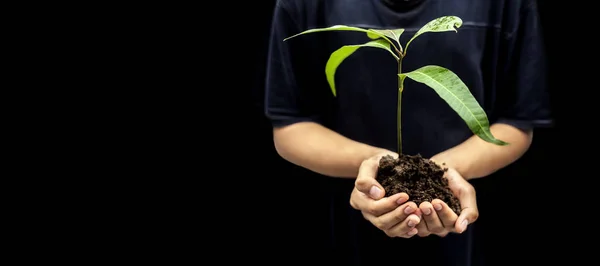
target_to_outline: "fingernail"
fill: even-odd
[[[468,219],[467,221],[466,219],[462,221],[461,224],[461,229],[463,232],[467,229],[468,223]]]
[[[369,192],[371,197],[375,199],[378,199],[380,197],[381,193],[382,192],[380,188],[376,186],[372,186],[372,187]]]
[[[442,209],[442,205],[440,203],[436,203],[435,205],[434,203],[434,208],[439,211],[440,210]]]
[[[431,209],[427,208],[426,207],[423,211],[424,214],[426,215],[430,215],[431,213]]]
[[[409,214],[413,212],[413,209],[409,206],[407,206],[404,211],[406,213],[404,214]]]
[[[410,237],[411,236],[417,234],[418,230],[415,228],[414,228],[407,233]]]
[[[416,224],[415,223],[413,220],[409,220],[408,222],[408,226],[411,227],[412,227]]]
[[[396,201],[398,205],[400,205],[404,203],[404,201],[405,203],[407,199],[405,197],[401,197]]]

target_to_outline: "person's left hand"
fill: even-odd
[[[474,187],[455,170],[450,167],[446,172],[445,176],[447,177],[449,183],[449,187],[459,200],[462,209],[459,217],[446,203],[439,199],[435,199],[431,202],[422,202],[419,207],[423,218],[421,222],[417,225],[418,235],[424,237],[434,234],[443,237],[450,233],[462,233],[466,230],[468,225],[476,221],[479,214],[476,201],[476,195]]]

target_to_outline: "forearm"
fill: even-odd
[[[506,124],[495,124],[491,126],[491,133],[497,138],[509,143],[509,145],[504,146],[500,146],[486,142],[476,136],[470,138],[461,144],[432,157],[433,160],[439,163],[445,162],[447,166],[454,168],[467,180],[487,176],[512,163],[521,157],[529,149],[533,135],[532,131],[525,132]]]
[[[309,122],[303,122],[280,128],[274,129],[274,144],[279,155],[290,162],[321,174],[334,177],[356,178],[360,164],[366,159],[383,152],[386,152],[386,150],[351,140],[333,131],[318,124]]]

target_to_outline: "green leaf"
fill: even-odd
[[[331,31],[351,31],[362,32],[367,33],[368,36],[373,39],[377,36],[382,38],[386,37],[384,34],[377,32],[373,30],[369,30],[361,28],[348,26],[344,25],[335,25],[330,27],[324,28],[318,28],[307,30],[297,34],[284,39],[284,41],[286,41],[292,38],[302,35],[310,33],[320,32]]]
[[[449,105],[466,123],[472,132],[485,141],[499,145],[508,145],[504,141],[496,139],[492,134],[489,127],[489,122],[486,114],[477,101],[463,82],[457,75],[448,69],[438,66],[429,65],[407,73],[399,74],[400,76],[404,75],[415,81],[425,84],[433,89],[442,99],[446,101]]]
[[[349,45],[343,46],[331,54],[326,65],[326,77],[331,89],[334,96],[337,96],[335,84],[335,74],[338,67],[346,58],[352,54],[357,50],[362,47],[372,47],[384,49],[388,51],[398,60],[398,58],[393,52],[390,48],[390,43],[385,40],[381,39],[377,39],[360,45]]]
[[[400,35],[406,30],[401,28],[402,29],[386,29],[382,30],[370,29],[370,30],[380,34],[378,34],[368,33],[369,38],[374,39],[380,38],[380,35],[384,35],[391,39],[397,41],[395,42],[399,42]]]
[[[400,42],[400,38],[401,34],[406,30],[402,28],[400,29],[387,29],[381,30],[371,29],[369,30],[377,33],[379,34],[375,34],[371,32],[367,33],[368,37],[372,39],[382,38],[380,36],[380,35],[384,35],[392,40],[396,41],[396,42],[400,48],[400,51],[402,51],[402,46]]]
[[[433,20],[424,25],[408,42],[405,49],[406,50],[411,42],[420,35],[427,32],[440,32],[453,31],[457,32],[457,28],[461,27],[463,22],[459,17],[453,16],[444,16]]]

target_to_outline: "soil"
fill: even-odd
[[[459,201],[449,188],[448,181],[444,175],[448,168],[443,168],[429,159],[424,158],[418,154],[413,156],[401,154],[397,160],[388,155],[381,158],[378,173],[376,179],[383,187],[387,196],[393,195],[397,193],[404,192],[409,195],[409,200],[415,202],[418,206],[425,201],[430,202],[434,199],[439,199],[445,202],[456,214],[460,214],[461,209]]]

